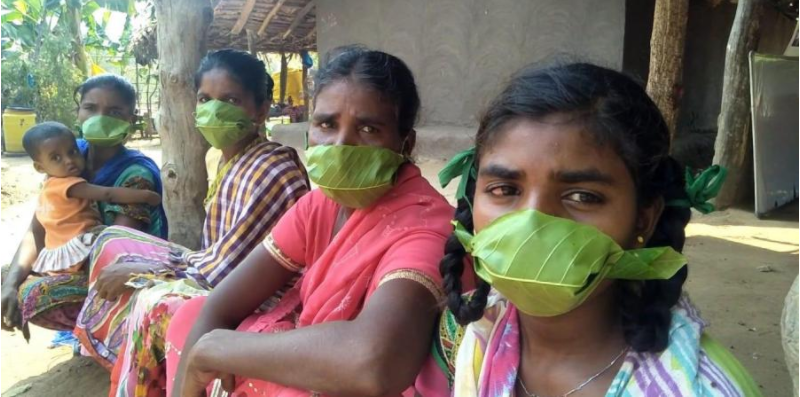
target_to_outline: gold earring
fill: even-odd
[[[640,244],[643,244],[644,243],[644,239],[643,236],[638,236],[637,238],[637,242]]]

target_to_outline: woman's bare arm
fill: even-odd
[[[262,379],[285,385],[332,395],[355,396],[379,396],[400,393],[412,384],[428,354],[434,321],[438,311],[434,297],[427,289],[417,282],[399,279],[387,282],[376,291],[364,309],[355,320],[330,322],[281,333],[263,334],[217,330],[203,336],[181,362],[186,371],[229,374]],[[243,289],[215,290],[216,302],[205,304],[204,313],[220,310],[223,299],[231,302]],[[189,374],[182,393],[173,395],[192,396],[206,386],[201,384],[190,384],[197,376]]]
[[[196,342],[205,334],[216,329],[234,329],[248,316],[289,281],[296,274],[281,266],[275,261],[263,245],[258,245],[251,252],[210,294],[184,345],[183,351],[189,352]],[[180,386],[182,377],[185,372],[187,361],[184,359],[180,362],[175,382],[176,387]]]

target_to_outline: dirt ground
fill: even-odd
[[[690,261],[690,275],[686,287],[692,299],[710,325],[710,331],[716,339],[728,347],[752,374],[766,396],[792,396],[792,385],[784,360],[780,337],[780,319],[784,298],[798,272],[798,205],[793,203],[764,220],[759,220],[748,210],[737,209],[706,215],[696,214],[687,231],[688,237],[685,251]],[[73,358],[69,348],[47,349],[47,345],[53,335],[52,331],[33,327],[31,343],[26,344],[21,335],[4,332],[0,333],[0,391],[3,397],[40,397],[57,395],[62,397],[102,396],[108,392],[108,376],[104,370],[88,358]],[[41,179],[34,171],[27,157],[2,156],[2,168],[0,254],[0,263],[8,263],[35,208],[35,199]],[[443,162],[420,161],[423,173],[432,182]],[[161,154],[156,142],[133,143],[159,162]],[[443,193],[452,200],[455,186],[451,186]]]

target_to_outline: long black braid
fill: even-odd
[[[621,281],[617,283],[617,300],[626,342],[635,350],[641,352],[661,352],[668,346],[668,332],[671,321],[671,309],[678,301],[681,295],[682,287],[688,274],[688,269],[685,265],[669,280]],[[691,211],[687,207],[665,206],[652,235],[647,243],[648,247],[670,246],[677,251],[682,252],[685,240],[685,228],[691,218]],[[663,164],[656,177],[655,183],[663,182],[662,193],[665,202],[686,197],[682,167],[672,158],[668,158]]]
[[[447,294],[447,306],[455,315],[457,319],[462,325],[477,320],[482,317],[490,289],[490,285],[481,279],[477,278],[477,288],[469,301],[465,301],[462,295],[463,288],[462,281],[467,253],[463,246],[453,233],[448,239],[445,245],[445,254],[440,263],[440,272],[443,276],[444,287]],[[473,230],[474,226],[472,214],[469,203],[474,196],[475,186],[475,180],[470,178],[466,187],[466,192],[469,202],[463,198],[458,201],[455,218],[459,222],[468,230]]]
[[[667,204],[672,200],[686,198],[682,168],[669,154],[670,139],[668,129],[659,110],[638,82],[616,71],[585,63],[575,63],[541,68],[529,67],[516,74],[501,94],[492,101],[481,120],[476,139],[476,165],[482,153],[510,121],[522,118],[537,120],[556,113],[573,114],[574,122],[583,123],[599,144],[610,144],[624,161],[635,182],[640,209],[656,204],[658,199]],[[636,351],[661,351],[667,347],[672,307],[678,302],[688,273],[686,266],[669,280],[616,282],[618,307],[626,342]],[[440,264],[449,309],[460,323],[465,324],[482,318],[490,287],[479,279],[477,289],[465,299],[461,278],[464,271],[466,252],[455,236],[450,236],[445,247],[445,255]],[[665,206],[647,246],[670,246],[681,252],[685,241],[685,227],[691,215],[689,208]],[[474,202],[475,180],[467,182],[466,197],[459,201],[455,218],[469,230],[473,230],[472,214],[467,200]]]

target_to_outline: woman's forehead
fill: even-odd
[[[596,139],[595,134],[589,131],[583,123],[567,123],[529,120],[525,119],[510,123],[501,131],[495,132],[497,136],[481,151],[480,168],[493,164],[525,173],[546,171],[550,174],[559,174],[565,171],[593,169],[618,178],[624,177],[629,173],[624,162],[611,145],[601,143]]]
[[[380,92],[372,88],[347,79],[343,79],[328,85],[319,92],[315,100],[315,114],[335,115],[340,116],[344,114],[369,118],[378,118],[394,122],[397,117],[397,110],[395,104]]]
[[[197,91],[215,96],[232,95],[249,95],[252,93],[243,87],[235,77],[226,70],[222,68],[215,68],[203,73],[200,82],[200,86]]]
[[[81,98],[81,103],[85,104],[90,103],[102,106],[108,107],[129,108],[128,104],[122,94],[112,87],[108,86],[99,86],[91,89],[83,94]]]

